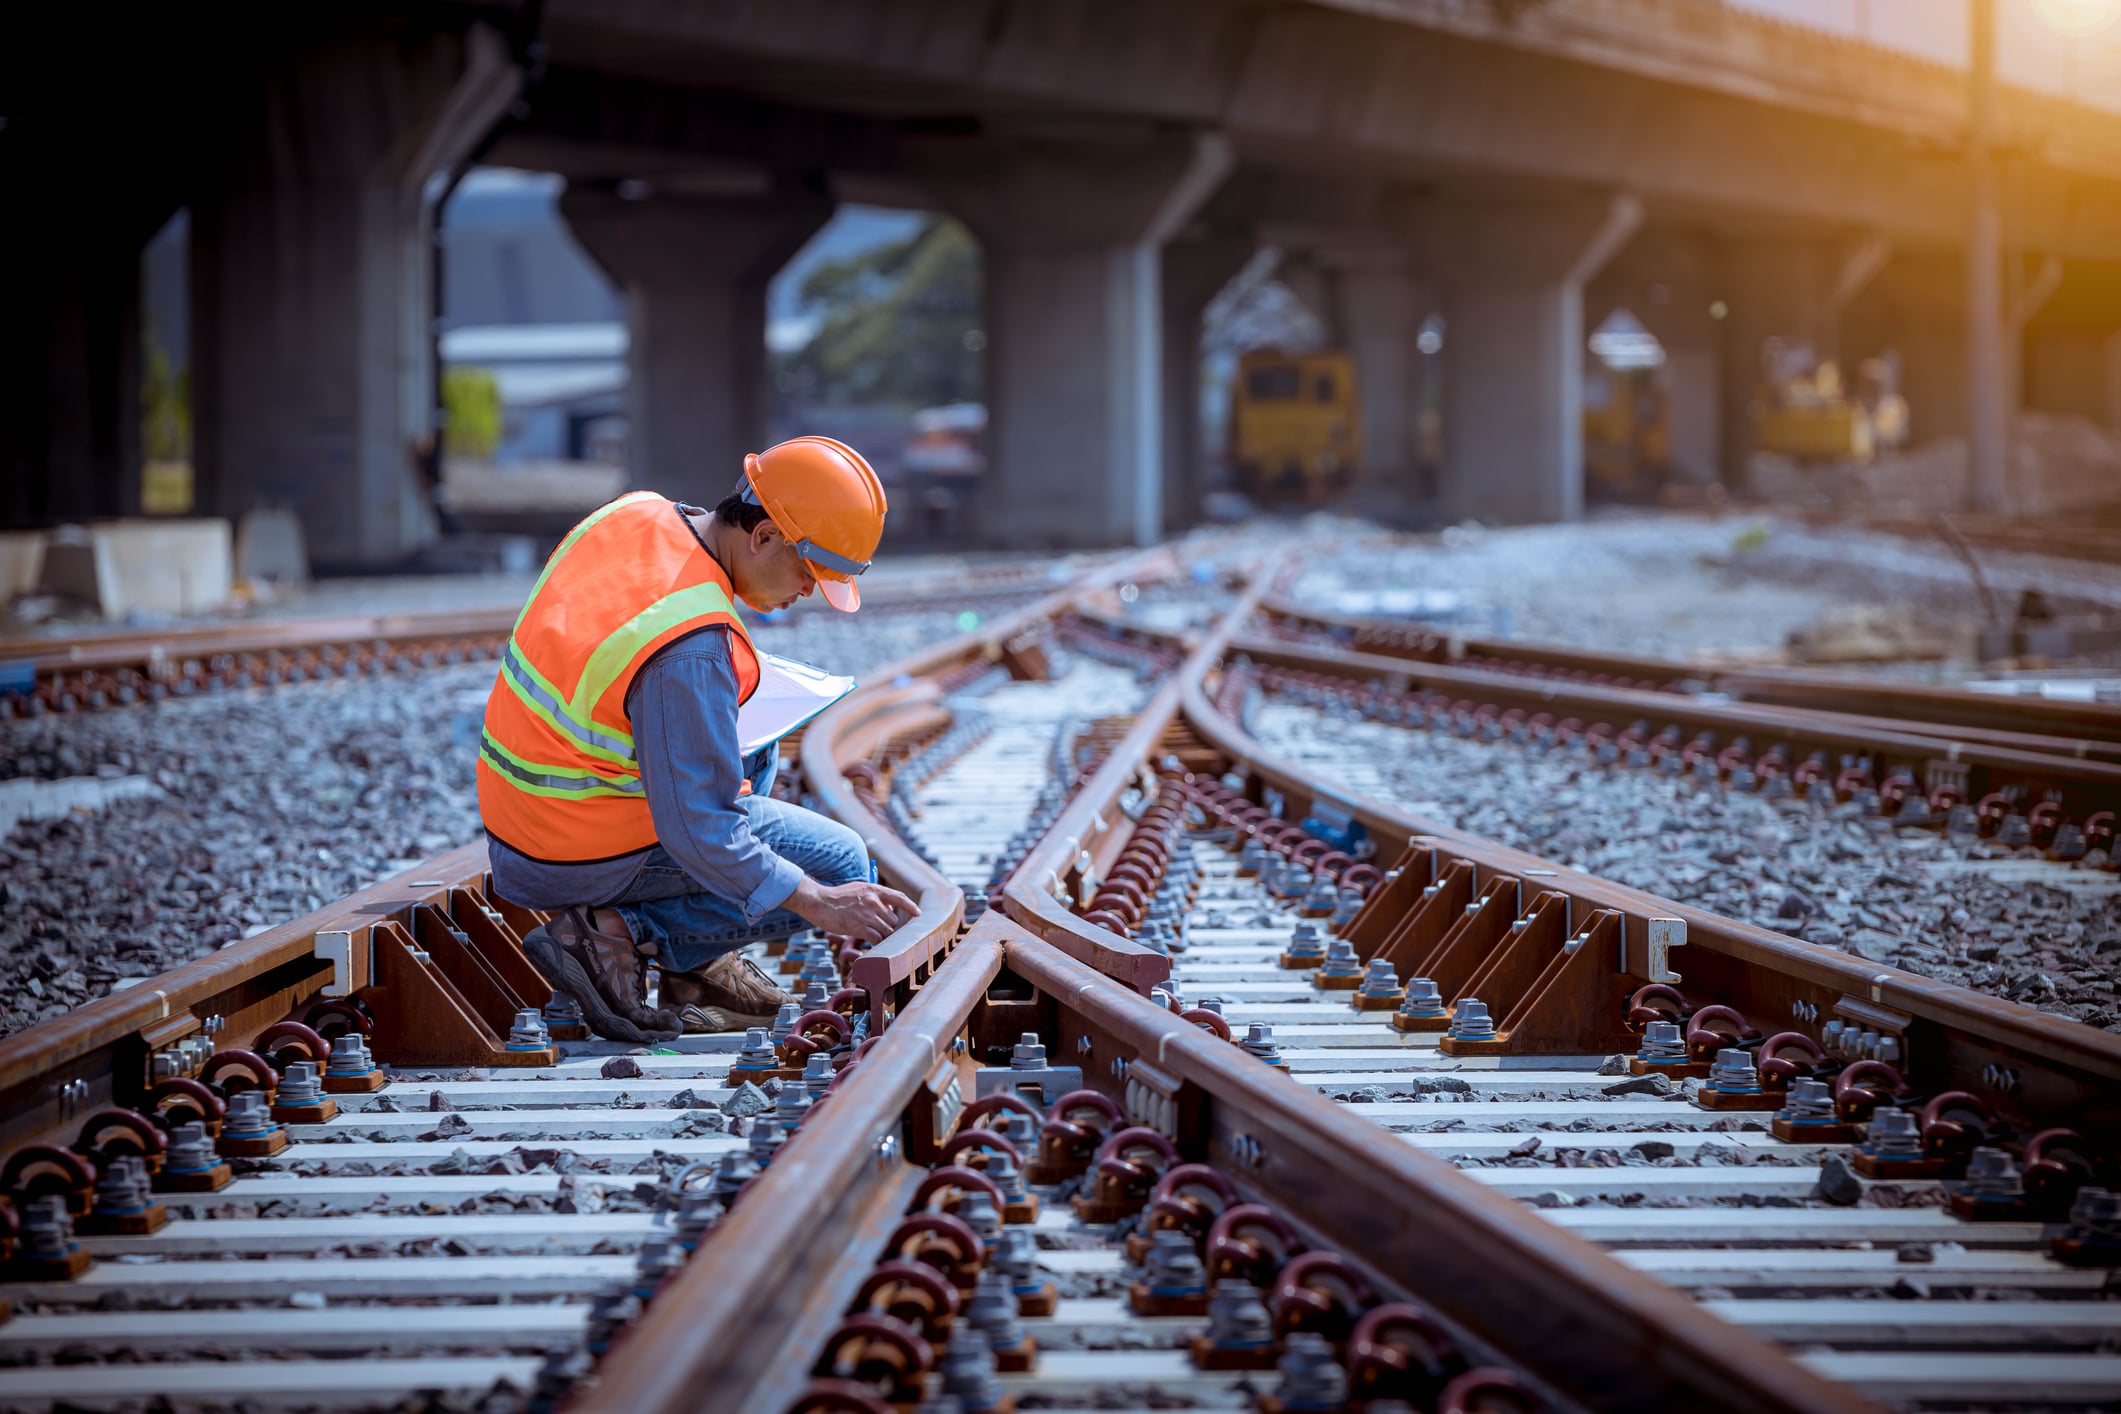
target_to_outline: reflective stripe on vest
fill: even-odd
[[[478,764],[479,802],[488,832],[525,855],[560,862],[607,858],[647,848],[656,838],[639,775],[625,698],[636,672],[661,646],[704,627],[726,627],[741,703],[758,685],[758,659],[731,597],[729,582],[671,500],[638,491],[598,509],[572,530],[549,561],[518,618],[489,696]]]

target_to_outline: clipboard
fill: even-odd
[[[759,684],[752,696],[739,707],[737,726],[741,753],[747,757],[785,737],[855,689],[857,682],[854,677],[831,674],[816,666],[760,651],[759,656]]]

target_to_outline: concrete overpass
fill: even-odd
[[[1580,507],[1579,379],[1585,319],[1625,302],[1671,347],[1694,412],[1687,435],[1706,463],[1740,463],[1758,342],[1774,334],[1903,342],[1922,432],[1965,430],[1971,329],[2013,341],[2058,321],[2019,384],[2030,397],[2103,397],[2121,272],[2121,116],[2006,88],[1987,126],[2002,239],[2020,306],[1968,319],[1965,248],[1976,221],[1965,74],[1695,0],[964,0],[552,0],[526,7],[400,4],[322,9],[284,34],[169,26],[143,37],[104,36],[84,54],[144,43],[198,64],[198,84],[122,90],[141,59],[18,74],[31,98],[0,138],[8,187],[98,170],[147,176],[6,238],[12,364],[74,397],[36,401],[10,378],[5,430],[13,518],[124,509],[125,301],[107,282],[169,209],[193,209],[198,458],[211,505],[232,512],[261,497],[300,504],[324,559],[389,560],[427,533],[413,449],[431,427],[426,239],[435,192],[471,158],[564,173],[575,232],[625,291],[632,326],[632,463],[641,482],[700,499],[718,494],[763,421],[763,284],[842,199],[950,210],[975,230],[987,259],[991,468],[978,519],[994,540],[1108,543],[1147,538],[1188,505],[1190,350],[1204,302],[1261,241],[1274,241],[1315,276],[1329,324],[1362,364],[1370,499],[1404,500],[1413,451],[1413,338],[1428,313],[1446,316],[1444,510],[1509,519],[1570,516]]]

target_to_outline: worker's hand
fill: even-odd
[[[784,906],[823,932],[853,937],[867,943],[878,942],[920,911],[914,900],[896,890],[877,884],[860,881],[826,887],[806,877]]]

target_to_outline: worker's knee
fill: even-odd
[[[860,835],[849,827],[816,812],[786,801],[749,799],[746,806],[751,815],[753,832],[761,843],[802,870],[807,876],[829,885],[869,879],[869,852]]]

